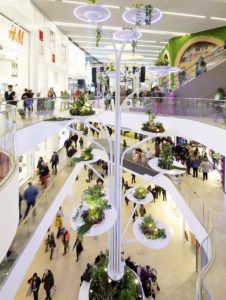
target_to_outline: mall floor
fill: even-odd
[[[170,201],[164,202],[159,198],[156,202],[147,205],[145,209],[169,227],[171,235],[171,243],[165,249],[159,250],[148,249],[137,243],[124,245],[123,249],[125,253],[124,257],[131,256],[137,264],[150,265],[156,269],[158,273],[158,282],[161,289],[156,296],[156,300],[173,299],[178,300],[182,299],[187,300],[195,299],[195,290],[196,276],[194,258],[185,246],[183,239],[183,233],[182,218],[179,212],[170,205]],[[65,226],[71,231],[71,247],[69,253],[65,256],[62,255],[63,251],[63,246],[60,240],[57,241],[58,252],[55,258],[51,262],[49,259],[49,253],[45,253],[44,240],[39,250],[20,286],[14,300],[21,300],[26,299],[25,295],[28,288],[27,281],[35,271],[41,276],[46,268],[51,269],[55,277],[57,289],[54,299],[58,300],[69,299],[77,299],[79,288],[80,278],[85,268],[87,262],[93,262],[99,251],[107,248],[107,233],[97,238],[84,238],[84,251],[81,255],[79,262],[76,264],[75,253],[71,251],[75,238],[75,233],[72,232],[69,221],[71,212],[74,207],[80,200],[82,192],[88,185],[85,180],[88,171],[84,171],[74,185],[63,203],[64,217]],[[225,213],[222,190],[216,172],[212,172],[208,181],[204,183],[201,178],[201,172],[198,179],[185,175],[183,179],[186,183],[187,189],[191,190],[190,196],[193,206],[205,200],[208,205],[217,209],[213,213],[214,219],[218,217],[220,224],[222,221],[221,215]],[[124,229],[132,210],[131,202],[128,208],[123,200],[123,227]],[[131,225],[126,235],[126,239],[133,239]],[[40,287],[40,299],[44,299],[44,293],[43,286]],[[131,179],[131,174],[125,174],[125,178]],[[51,229],[56,232],[54,224]],[[141,179],[136,180],[139,183]],[[215,299],[221,300],[221,297]]]

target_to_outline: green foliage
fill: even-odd
[[[102,300],[100,299],[107,300],[135,300],[140,299],[142,294],[140,285],[135,282],[137,278],[134,272],[132,272],[129,268],[125,267],[125,274],[123,278],[119,281],[111,281],[108,276],[107,271],[108,260],[106,256],[103,256],[97,265],[93,269],[93,275],[90,287],[90,291],[89,298],[91,300]]]
[[[168,66],[169,65],[169,61],[166,59],[159,57],[161,58],[158,58],[155,62],[155,66]]]
[[[84,94],[82,94],[77,100],[75,103],[73,102],[70,103],[71,107],[69,111],[69,112],[71,115],[80,116],[84,116],[91,115],[95,114],[95,112],[92,108],[92,107],[87,101],[88,99],[86,95]]]
[[[139,200],[145,199],[149,192],[148,191],[145,187],[142,187],[138,188],[135,190],[134,197],[138,199]]]
[[[101,40],[102,36],[102,32],[101,28],[97,27],[96,32],[96,47],[99,47],[99,44]]]
[[[71,118],[57,117],[53,117],[51,118],[46,119],[43,121],[64,121],[71,120]]]
[[[87,0],[89,4],[94,4],[98,3],[98,0]]]
[[[170,39],[168,44],[165,48],[165,50],[168,50],[170,55],[170,59],[171,65],[175,65],[175,61],[178,54],[181,48],[188,42],[194,38],[199,37],[205,38],[206,37],[213,37],[218,39],[221,41],[225,41],[226,39],[226,26],[222,26],[224,27],[220,27],[213,29],[212,29],[205,31],[184,35],[186,36],[177,37]]]
[[[112,71],[110,72],[115,71],[115,64],[112,62],[110,62],[109,67],[109,71]]]
[[[93,148],[91,147],[89,147],[84,150],[82,155],[81,156],[82,161],[88,161],[93,159],[93,156],[92,152]]]
[[[145,5],[145,24],[147,25],[151,25],[152,18],[152,14],[153,8],[151,4],[147,5]]]
[[[161,133],[165,131],[163,124],[159,122],[154,123],[155,116],[153,111],[150,109],[146,111],[146,113],[149,117],[149,121],[145,123],[143,123],[142,128],[142,130],[149,132],[157,133]]]
[[[111,209],[111,205],[108,203],[107,199],[104,198],[105,194],[103,188],[98,186],[94,186],[88,188],[84,191],[82,201],[79,206],[76,215],[72,218],[75,222],[78,217],[81,217],[83,221],[83,225],[81,225],[78,229],[78,235],[80,238],[91,229],[93,225],[99,224],[104,220],[105,216],[104,211],[107,210]]]
[[[144,217],[142,222],[140,225],[140,229],[145,236],[149,239],[155,240],[156,239],[161,239],[159,238],[165,239],[166,237],[166,233],[164,229],[161,229],[157,227],[154,220],[151,215],[149,215]]]
[[[173,165],[173,159],[172,148],[171,144],[167,143],[164,143],[162,146],[162,152],[160,153],[160,157],[158,161],[158,166],[163,169],[170,170],[172,170],[174,168]]]

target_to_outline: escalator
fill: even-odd
[[[225,87],[225,77],[226,69],[225,52],[224,47],[218,47],[217,49],[205,57],[204,59],[206,63],[207,70],[198,76],[197,75],[197,71],[196,62],[188,68],[184,70],[185,74],[184,79],[180,84],[179,80],[179,74],[174,76],[174,80],[173,85],[174,87],[175,97],[180,98],[213,98],[216,91],[219,87]],[[169,80],[166,84],[169,86],[173,84]]]

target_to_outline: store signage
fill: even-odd
[[[23,45],[24,39],[24,31],[17,27],[18,26],[12,25],[11,29],[9,31],[9,39],[18,43],[22,45]]]
[[[39,40],[43,42],[43,31],[39,30]]]

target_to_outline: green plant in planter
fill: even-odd
[[[114,70],[115,72],[115,65],[112,61],[109,65],[109,71],[113,72]]]
[[[88,100],[86,95],[82,94],[77,100],[75,103],[73,102],[70,103],[71,108],[70,108],[69,112],[71,115],[78,116],[86,116],[95,114],[95,112],[90,104],[87,102]]]
[[[168,60],[163,58],[160,58],[155,61],[155,66],[168,66],[169,65],[169,61]]]
[[[165,229],[161,229],[157,227],[154,220],[151,215],[148,215],[143,218],[142,222],[139,227],[141,231],[146,237],[146,238],[154,240],[159,239],[164,239],[166,238],[166,234]]]
[[[135,190],[134,197],[138,199],[139,200],[145,199],[149,192],[148,191],[145,187],[140,187]]]
[[[21,118],[24,119],[25,119],[26,115],[26,112],[22,109],[18,109],[18,112]]]
[[[86,148],[83,152],[83,153],[81,157],[83,161],[88,161],[93,159],[93,155],[92,152],[93,148],[91,147]]]
[[[54,117],[46,119],[43,121],[54,121],[52,122],[57,121],[64,121],[71,120],[71,118],[57,117]]]
[[[162,123],[158,122],[155,123],[154,120],[155,120],[155,116],[152,110],[150,110],[150,109],[146,111],[146,115],[147,113],[149,117],[149,121],[145,123],[143,123],[142,128],[142,130],[149,132],[157,133],[161,133],[165,131],[164,127]]]
[[[99,262],[94,266],[92,274],[92,279],[90,284],[89,299],[92,300],[98,300],[102,299],[107,300],[135,300],[142,299],[142,289],[139,283],[138,283],[136,274],[132,270],[125,266],[125,273],[123,277],[120,281],[113,281],[109,279],[107,271],[108,261],[108,257],[104,255],[101,258]]]
[[[172,148],[171,144],[167,143],[164,143],[162,146],[162,150],[160,154],[160,157],[158,161],[158,166],[163,169],[170,170],[172,170],[174,168],[173,165],[173,159]]]
[[[105,196],[105,194],[104,187],[99,186],[97,185],[92,186],[94,187],[89,187],[84,191],[83,196],[83,197],[89,195],[87,196],[96,197],[101,197]]]
[[[98,3],[98,0],[88,0],[89,5],[90,4],[94,4]]]

